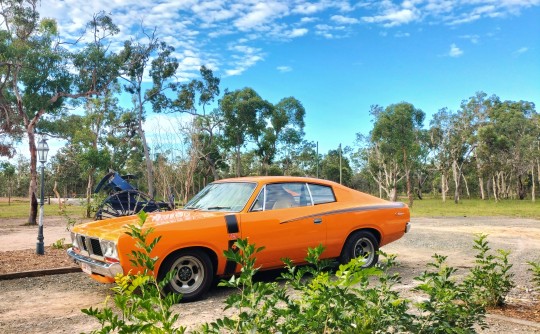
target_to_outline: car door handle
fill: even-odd
[[[322,219],[320,218],[316,218],[315,220],[314,218],[314,223],[317,224],[318,224],[322,223]]]

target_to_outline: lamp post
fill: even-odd
[[[44,176],[45,164],[47,160],[47,156],[49,149],[48,145],[45,138],[41,138],[43,139],[38,143],[37,148],[38,157],[41,164],[41,185],[40,208],[39,219],[38,234],[36,248],[36,254],[40,255],[44,255],[44,246],[43,225],[44,203]]]

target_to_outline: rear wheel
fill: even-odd
[[[351,259],[361,257],[365,258],[365,264],[361,267],[373,267],[378,261],[378,255],[379,245],[377,240],[371,232],[365,231],[357,231],[350,235],[344,245],[340,258],[340,263],[348,263]]]
[[[160,270],[160,279],[163,279],[168,272],[174,271],[171,281],[165,286],[165,292],[172,293],[182,294],[182,301],[193,301],[201,298],[205,292],[209,289],[213,280],[213,266],[211,261],[207,254],[199,250],[186,250],[178,253],[164,262],[162,270]]]

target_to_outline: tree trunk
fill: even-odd
[[[458,166],[457,161],[453,161],[452,166],[453,175],[455,183],[454,203],[458,204],[460,199],[459,195],[460,191],[460,181],[461,179],[460,174],[458,170]]]
[[[471,197],[470,192],[469,190],[467,181],[465,176],[462,172],[461,176],[462,174],[462,179],[463,179],[467,195],[467,198],[470,199]]]
[[[92,193],[93,183],[93,176],[95,169],[91,168],[89,172],[88,179],[88,181],[86,191],[86,217],[89,218],[91,217],[91,205],[90,205]]]
[[[411,188],[410,171],[408,171],[407,170],[406,175],[407,192],[409,203],[409,207],[413,207],[413,203],[414,199],[413,193]]]
[[[478,180],[479,187],[481,199],[483,200],[487,199],[486,198],[484,187],[484,184],[483,177],[479,177]]]
[[[446,200],[446,191],[447,187],[446,182],[446,177],[444,173],[442,174],[441,175],[441,188],[442,202],[445,202]]]
[[[390,201],[394,201],[393,202],[397,201],[397,189],[395,185],[391,188],[390,195]]]
[[[26,127],[29,145],[30,157],[30,182],[29,186],[30,206],[30,214],[27,223],[29,225],[37,225],[36,218],[37,220],[38,207],[38,203],[36,195],[37,189],[37,154],[35,140],[34,127],[34,123],[30,122]]]
[[[524,185],[523,184],[521,175],[519,175],[518,178],[518,197],[521,201],[522,200],[526,197],[526,190]]]
[[[536,183],[534,175],[534,163],[531,169],[532,188],[531,193],[531,198],[532,202],[535,202],[535,194],[536,186],[535,188]]]
[[[496,202],[498,202],[498,190],[497,188],[498,186],[496,182],[495,175],[493,175],[492,178],[492,183],[493,195]]]
[[[241,155],[240,148],[238,145],[236,148],[236,176],[239,177],[241,176]]]
[[[144,156],[145,156],[147,176],[148,193],[152,199],[154,197],[154,182],[153,163],[150,154],[144,131],[142,128],[142,120],[138,127],[139,136],[140,136],[143,147]]]
[[[474,150],[474,154],[476,162],[477,172],[479,176],[478,179],[479,188],[480,192],[481,199],[484,200],[486,199],[484,187],[484,183],[483,178],[481,172],[481,164],[478,159],[478,155],[476,149]]]
[[[383,198],[383,193],[382,195],[383,189],[381,181],[377,182],[379,186],[379,198]],[[381,171],[378,171],[379,176],[379,180],[381,180],[382,179],[382,175]]]
[[[62,210],[62,204],[61,200],[60,195],[57,190],[57,182],[55,179],[54,184],[53,191],[58,201],[59,209],[60,210]]]

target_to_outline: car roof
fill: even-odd
[[[246,182],[269,183],[292,182],[307,182],[324,184],[331,185],[338,185],[337,183],[327,180],[315,178],[306,177],[288,176],[246,176],[248,177],[228,178],[215,181],[215,183],[228,182]]]

